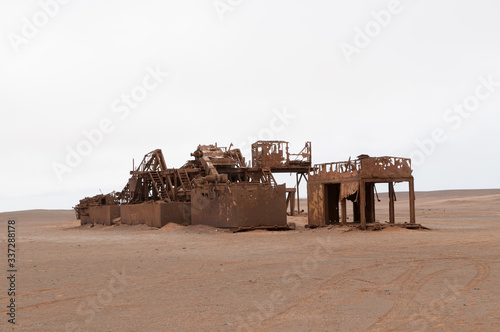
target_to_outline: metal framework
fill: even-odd
[[[293,154],[289,152],[289,143],[285,141],[256,141],[252,146],[252,167],[265,167],[274,173],[295,173],[296,179],[296,185],[295,189],[297,200],[297,213],[301,213],[300,206],[300,193],[299,189],[300,183],[303,178],[308,182],[308,176],[312,163],[312,151],[311,142],[306,142],[304,148],[298,153]],[[290,207],[291,215],[295,215],[295,208]],[[287,200],[291,202],[290,205],[294,205],[295,201]]]
[[[286,221],[286,210],[289,205],[291,214],[295,214],[295,202],[300,213],[299,187],[302,177],[307,181],[308,213],[308,225],[313,227],[347,223],[347,200],[353,203],[354,222],[364,229],[370,224],[375,222],[375,183],[387,183],[389,195],[389,223],[395,224],[394,203],[396,199],[394,182],[408,182],[410,219],[408,225],[415,225],[415,204],[414,183],[410,159],[397,157],[370,157],[362,154],[353,160],[312,165],[311,142],[306,142],[300,153],[289,153],[289,143],[284,141],[257,141],[252,146],[252,163],[247,165],[240,149],[215,145],[201,145],[190,155],[194,157],[179,168],[168,168],[161,150],[157,149],[147,153],[137,167],[133,166],[129,180],[121,192],[83,198],[75,208],[78,218],[86,222],[99,222],[104,219],[103,223],[109,224],[120,214],[126,214],[132,222],[141,222],[145,219],[158,218],[151,224],[160,226],[171,221],[186,224],[195,223],[237,229],[260,228],[288,228]],[[296,173],[296,188],[287,188],[276,183],[273,173]],[[143,206],[147,203],[159,203],[148,207]]]
[[[366,229],[368,223],[375,223],[375,183],[387,183],[389,195],[389,223],[395,224],[394,203],[395,199],[394,182],[409,182],[409,197],[410,225],[415,225],[415,208],[414,179],[413,179],[410,159],[397,157],[370,157],[366,155],[360,155],[357,159],[340,162],[335,162],[315,165],[310,172],[308,187],[308,206],[309,210],[308,221],[311,227],[323,226],[338,223],[347,224],[347,200],[352,201],[353,207],[354,221],[359,222],[362,229]],[[341,206],[339,210],[339,201]]]
[[[310,168],[310,145],[309,141],[300,154],[292,155],[288,153],[288,142],[279,142],[287,148],[283,163],[279,165],[266,164],[268,160],[263,156],[263,162],[248,167],[240,150],[232,146],[220,148],[217,144],[209,145],[199,145],[191,155],[193,159],[189,160],[181,168],[168,168],[161,150],[157,149],[146,154],[139,165],[130,172],[131,176],[122,191],[113,195],[114,199],[104,204],[125,206],[138,205],[148,202],[160,202],[168,204],[190,203],[191,211],[189,217],[184,212],[178,217],[190,220],[182,220],[182,223],[203,223],[215,226],[243,229],[248,228],[287,228],[286,217],[286,204],[289,203],[293,212],[294,200],[286,199],[285,186],[276,184],[273,172],[293,169],[302,172],[307,172]],[[95,197],[82,199],[75,209],[80,212],[94,205]],[[154,213],[149,211],[148,218]],[[130,207],[123,211],[131,211]],[[180,205],[181,210],[186,205]],[[257,144],[265,145],[262,141]]]

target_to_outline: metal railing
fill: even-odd
[[[385,156],[383,157],[374,157],[344,161],[319,164],[314,165],[311,171],[311,175],[317,175],[321,173],[329,173],[334,172],[342,174],[343,173],[351,173],[355,171],[361,172],[365,168],[370,168],[375,171],[382,171],[388,169],[404,169],[411,170],[411,159],[407,158]]]

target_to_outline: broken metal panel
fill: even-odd
[[[269,228],[287,228],[286,213],[285,185],[272,186],[261,184],[234,183],[219,188],[211,187],[196,187],[192,196],[192,224],[203,224],[218,227],[234,229]]]
[[[325,216],[324,193],[324,184],[317,182],[309,182],[307,187],[308,193],[308,224],[312,227],[325,226]]]
[[[340,199],[344,199],[356,194],[359,190],[359,182],[357,181],[349,181],[347,182],[342,182],[340,188]]]
[[[133,192],[135,192],[137,185],[137,179],[138,181],[137,177],[131,177],[129,180],[128,184],[129,186],[129,190]]]

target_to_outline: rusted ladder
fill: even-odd
[[[164,198],[170,201],[170,198],[167,191],[166,190],[165,185],[160,175],[157,171],[151,171],[149,173],[152,181],[153,187],[160,200],[164,199]]]
[[[270,168],[266,167],[268,168],[262,168],[263,178],[263,182],[268,183],[270,183],[272,186],[276,186],[276,182],[272,173],[270,169]]]
[[[184,190],[187,191],[192,190],[192,187],[187,170],[180,168],[182,169],[177,169],[177,174],[181,185]]]

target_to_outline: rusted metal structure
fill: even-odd
[[[201,224],[238,230],[262,228],[288,228],[286,213],[288,205],[293,216],[296,202],[300,212],[299,200],[295,201],[295,193],[299,198],[299,185],[302,178],[307,180],[308,202],[308,226],[313,227],[347,223],[347,201],[352,201],[354,222],[364,229],[370,224],[375,222],[375,183],[387,183],[389,195],[389,223],[395,224],[394,203],[395,199],[394,182],[408,182],[410,218],[408,227],[415,225],[414,186],[410,159],[395,157],[370,157],[362,154],[355,160],[312,165],[311,143],[307,142],[299,153],[293,154],[289,152],[288,141],[259,141],[252,144],[252,162],[248,165],[239,149],[214,145],[201,145],[190,155],[194,157],[179,168],[168,168],[161,150],[157,149],[145,155],[141,163],[130,172],[131,176],[123,190],[119,192],[82,199],[75,209],[82,224],[91,223],[112,224],[118,220],[126,224],[146,224],[160,228],[170,221],[181,224]],[[276,183],[273,173],[296,173],[297,188],[287,188]]]
[[[299,186],[302,179],[308,180],[308,176],[312,163],[312,151],[311,142],[306,142],[304,148],[298,153],[293,154],[289,152],[289,143],[285,141],[256,141],[252,146],[252,166],[268,169],[271,173],[295,173],[296,179],[296,185],[295,190],[297,197],[297,210],[300,214],[300,196]],[[289,195],[287,202],[290,206],[291,214],[294,215],[295,209],[295,199]]]
[[[359,222],[362,229],[366,229],[367,224],[375,222],[375,183],[387,183],[389,196],[389,222],[394,225],[395,219],[394,203],[395,199],[394,182],[409,182],[409,206],[410,218],[408,228],[415,224],[415,207],[414,180],[412,175],[411,160],[406,158],[392,157],[370,157],[366,155],[360,155],[357,159],[340,162],[335,162],[315,165],[310,171],[308,186],[308,223],[310,227],[316,227],[339,223],[346,224],[347,220],[347,201],[351,201],[353,205],[354,222]]]
[[[181,168],[168,168],[161,150],[157,149],[145,155],[141,163],[130,172],[131,176],[123,190],[113,195],[113,201],[101,201],[98,196],[84,199],[75,208],[79,217],[96,206],[112,205],[121,207],[121,222],[131,224],[144,223],[159,227],[168,222],[174,222],[182,224],[202,224],[238,230],[260,228],[288,228],[286,217],[287,202],[291,203],[293,212],[293,200],[286,198],[286,185],[277,185],[272,171],[298,171],[302,173],[308,172],[311,158],[309,141],[300,155],[288,154],[288,142],[278,142],[279,146],[286,147],[278,164],[270,161],[278,160],[274,151],[257,148],[255,156],[261,159],[250,167],[246,163],[239,149],[214,145],[200,145],[191,155],[194,159],[187,161]],[[275,143],[260,141],[256,145],[272,147]],[[108,219],[97,223],[109,223]],[[266,158],[268,153],[273,158]]]
[[[112,221],[120,216],[120,213],[117,199],[114,192],[106,195],[102,194],[91,197],[87,197],[79,201],[81,202],[75,207],[75,210],[77,219],[81,220],[81,224],[85,224],[100,223],[110,225]]]

